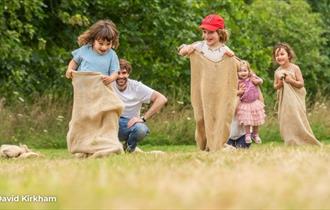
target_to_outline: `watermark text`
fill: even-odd
[[[20,202],[29,202],[42,203],[55,202],[57,201],[57,197],[56,196],[44,195],[0,195],[0,203]]]

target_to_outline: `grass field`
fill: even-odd
[[[262,209],[330,209],[330,166],[330,145],[326,144],[321,148],[311,146],[297,147],[289,147],[279,143],[268,143],[263,145],[254,145],[250,150],[225,151],[213,153],[198,152],[194,146],[167,146],[159,147],[143,146],[144,150],[160,149],[166,152],[162,155],[146,154],[130,154],[116,155],[101,159],[75,159],[65,150],[37,150],[45,156],[43,158],[22,160],[16,159],[10,160],[0,158],[0,194],[2,201],[5,196],[20,196],[20,200],[16,202],[0,202],[0,209]],[[33,196],[52,196],[56,198],[56,202],[37,202],[22,200],[24,195]]]

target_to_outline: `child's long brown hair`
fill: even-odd
[[[119,45],[119,33],[115,24],[110,20],[99,20],[94,24],[87,30],[81,34],[78,38],[78,42],[79,46],[85,45],[88,44],[92,44],[96,40],[104,40],[108,41],[112,43],[112,48],[116,49]]]
[[[218,33],[219,37],[219,41],[222,43],[226,43],[228,41],[229,37],[229,32],[225,29],[219,29],[215,31]]]

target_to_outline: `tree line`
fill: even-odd
[[[177,56],[177,47],[184,43],[191,43],[202,39],[198,27],[203,17],[211,13],[217,13],[224,17],[226,26],[230,33],[228,45],[237,56],[250,62],[254,71],[265,80],[263,89],[266,100],[270,100],[274,97],[273,82],[273,74],[276,67],[271,58],[272,47],[278,42],[287,42],[293,47],[298,58],[296,62],[301,68],[311,100],[318,94],[329,96],[330,71],[329,10],[330,6],[327,0],[314,1],[310,0],[271,0],[267,1],[259,0],[224,0],[220,1],[206,0],[152,0],[148,1],[136,0],[71,0],[67,1],[57,0],[0,0],[0,7],[0,98],[5,98],[9,104],[19,98],[31,102],[35,99],[43,96],[57,98],[72,95],[71,83],[64,78],[64,73],[71,56],[71,51],[78,47],[76,40],[78,35],[99,19],[111,19],[117,26],[120,32],[120,45],[117,51],[119,57],[128,59],[133,65],[132,77],[141,81],[175,99],[185,101],[190,101],[190,75],[189,60]]]

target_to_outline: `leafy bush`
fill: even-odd
[[[273,72],[276,67],[272,64],[271,51],[274,44],[279,41],[289,42],[295,50],[298,57],[297,63],[301,68],[306,81],[306,86],[310,95],[320,92],[327,96],[329,92],[330,73],[329,68],[329,48],[325,47],[329,44],[329,39],[326,35],[329,31],[329,25],[327,13],[329,6],[325,0],[318,4],[310,0],[315,11],[320,11],[322,16],[318,13],[313,12],[308,4],[301,0],[277,1],[265,1],[257,0],[253,1],[233,0],[216,1],[206,0],[201,1],[193,0],[186,1],[176,0],[171,1],[161,0],[145,1],[97,0],[93,1],[85,0],[58,1],[54,0],[43,0],[27,1],[13,0],[0,2],[1,19],[0,42],[0,97],[6,97],[9,103],[19,97],[29,101],[34,99],[38,96],[47,95],[54,98],[71,96],[71,86],[69,81],[64,78],[64,74],[67,64],[71,57],[70,52],[77,47],[76,40],[78,35],[99,19],[112,19],[117,25],[120,32],[120,46],[117,51],[120,57],[124,57],[133,63],[133,78],[141,80],[145,83],[173,98],[188,102],[189,98],[190,73],[188,60],[178,56],[176,48],[183,43],[191,43],[201,39],[201,33],[197,27],[204,15],[215,12],[221,14],[225,19],[227,28],[231,31],[231,37],[228,44],[236,53],[238,57],[248,60],[259,75],[265,80],[264,90],[267,101],[274,101],[272,88]]]

